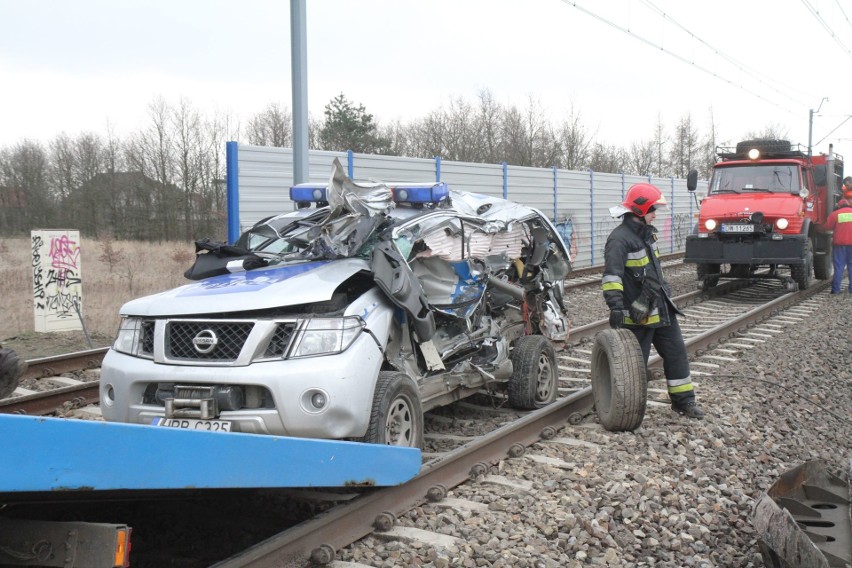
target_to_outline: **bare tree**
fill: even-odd
[[[283,107],[277,103],[270,103],[265,109],[250,118],[246,126],[248,142],[253,145],[281,147],[292,147],[292,115],[287,107]]]
[[[183,214],[182,235],[185,240],[191,240],[196,236],[194,202],[196,197],[200,196],[200,180],[202,173],[202,164],[207,154],[214,149],[205,145],[202,136],[202,121],[200,116],[188,100],[182,98],[171,114],[171,126],[173,130],[172,140],[176,170],[176,181],[183,191],[182,210]]]
[[[574,170],[579,170],[585,166],[589,158],[591,138],[581,120],[580,112],[571,103],[569,114],[560,127],[558,136],[562,152],[558,165],[563,168]]]
[[[614,173],[625,172],[627,161],[627,156],[623,149],[613,145],[608,145],[600,143],[595,143],[591,149],[588,167],[592,170],[597,172]]]
[[[675,133],[669,155],[672,170],[671,174],[676,177],[685,178],[699,153],[699,135],[693,124],[690,114],[686,114],[679,122],[675,129]]]
[[[502,161],[502,154],[503,142],[501,138],[501,126],[504,114],[502,107],[494,100],[493,96],[489,90],[481,90],[478,96],[479,104],[475,121],[475,129],[481,141],[481,152],[480,161],[487,163],[497,163]]]
[[[637,175],[647,175],[652,172],[655,160],[655,145],[653,140],[648,140],[632,143],[628,152],[625,173],[629,173]]]
[[[652,175],[661,176],[668,175],[669,169],[666,157],[666,148],[668,140],[665,134],[665,129],[661,114],[658,114],[656,123],[654,129],[653,139],[654,153],[654,160],[652,168],[650,172]]]

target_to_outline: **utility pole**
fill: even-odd
[[[293,121],[293,185],[308,181],[309,171],[308,148],[307,72],[306,53],[306,0],[290,0],[291,46],[291,62]]]
[[[828,101],[828,97],[823,97],[820,102],[819,107],[815,110],[810,108],[809,115],[809,128],[808,151],[808,156],[811,157],[812,155],[813,121],[813,117],[815,113],[819,111],[823,103],[824,102]]]

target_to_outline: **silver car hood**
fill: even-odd
[[[161,293],[140,298],[124,304],[119,312],[123,315],[134,316],[175,316],[256,310],[311,303],[330,300],[335,289],[344,281],[357,272],[370,269],[368,262],[358,258],[295,263],[213,277]]]

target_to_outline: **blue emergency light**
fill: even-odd
[[[396,203],[438,203],[448,197],[449,193],[449,189],[445,182],[439,182],[435,183],[426,183],[396,184],[390,185]]]
[[[294,186],[290,188],[290,200],[298,202],[314,202],[327,201],[327,188],[326,184],[310,183],[302,183]]]

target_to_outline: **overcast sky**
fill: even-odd
[[[749,131],[761,131],[770,125],[787,132],[790,140],[807,145],[809,110],[823,106],[813,119],[814,151],[826,151],[831,141],[839,153],[852,154],[852,107],[852,0],[680,0],[307,0],[308,112],[320,119],[326,102],[341,92],[383,122],[416,119],[460,96],[473,103],[481,90],[488,89],[499,103],[526,107],[532,98],[556,123],[566,117],[571,106],[598,141],[621,146],[650,138],[659,114],[668,132],[688,112],[703,135],[709,130],[711,111],[720,141],[734,143]],[[27,138],[47,142],[59,133],[106,132],[108,122],[119,136],[144,126],[149,105],[158,95],[175,104],[182,96],[205,114],[224,110],[244,121],[273,101],[291,108],[289,1],[283,0],[0,0],[0,149]]]

